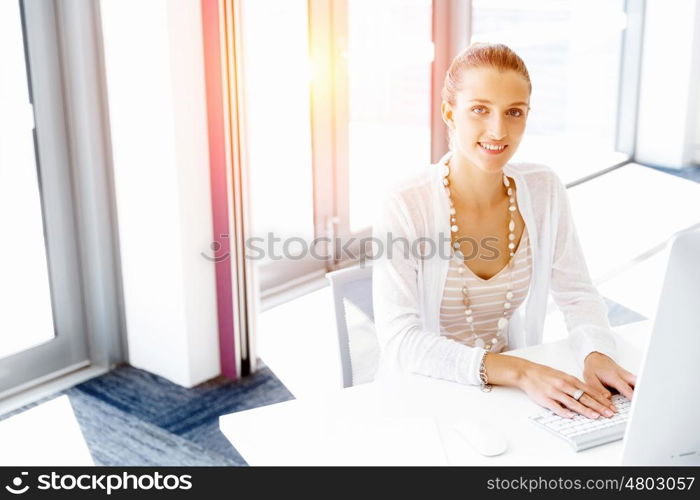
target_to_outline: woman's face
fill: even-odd
[[[513,70],[501,72],[494,68],[487,67],[467,70],[463,75],[462,88],[456,97],[456,104],[454,108],[446,102],[442,102],[442,112],[443,118],[453,132],[454,153],[463,156],[468,162],[485,171],[493,173],[498,173],[514,154],[523,136],[529,109],[529,87],[526,79]],[[505,146],[501,151],[489,151],[482,145]]]

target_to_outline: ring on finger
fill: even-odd
[[[585,391],[581,389],[577,389],[572,396],[577,402],[585,392]]]

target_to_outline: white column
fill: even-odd
[[[201,14],[199,0],[148,0],[101,0],[120,243],[130,364],[162,376],[183,386],[192,386],[220,374],[214,264],[199,253],[211,253],[212,227]]]
[[[678,168],[689,165],[694,154],[698,134],[694,131],[697,124],[699,102],[697,96],[700,91],[698,79],[700,71],[700,14],[697,0],[679,0],[672,2],[660,0],[646,0],[644,39],[640,88],[639,117],[637,127],[636,158],[639,162],[660,166]]]

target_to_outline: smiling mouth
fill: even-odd
[[[503,152],[509,146],[507,145],[486,145],[483,143],[479,142],[477,143],[484,152],[491,154],[497,154]]]

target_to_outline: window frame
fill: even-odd
[[[31,99],[34,109],[36,162],[38,170],[55,331],[53,339],[0,360],[2,379],[0,399],[3,409],[11,408],[30,388],[41,398],[41,385],[51,383],[51,390],[77,383],[109,370],[127,358],[117,232],[104,70],[98,3],[87,0],[64,2],[53,0],[20,0]]]

